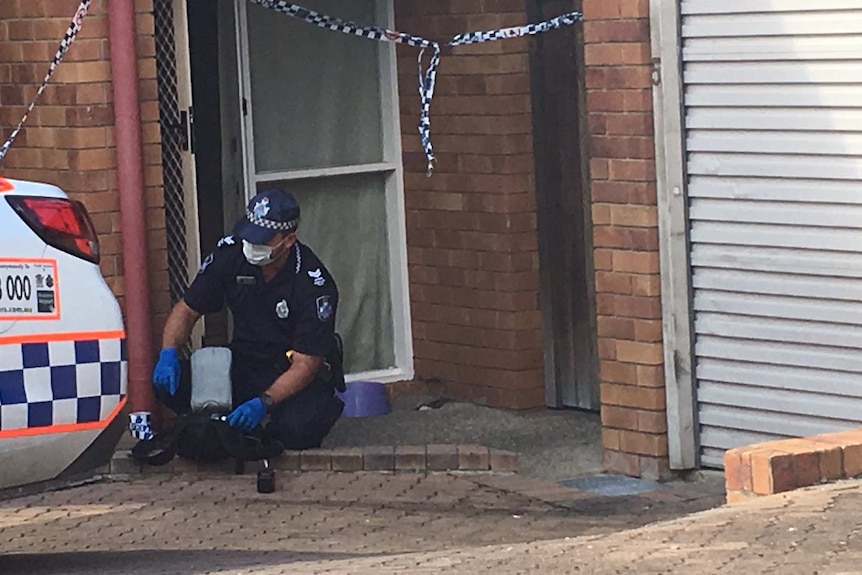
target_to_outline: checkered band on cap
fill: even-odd
[[[262,228],[279,231],[292,231],[298,228],[299,218],[294,219],[287,222],[279,222],[257,216],[251,211],[247,209],[246,214],[247,219],[253,224]]]

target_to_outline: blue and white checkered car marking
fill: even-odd
[[[88,428],[106,420],[116,410],[127,394],[127,367],[128,363],[125,338],[112,338],[45,342],[0,344],[0,437],[70,430],[74,431],[75,425],[84,425]]]

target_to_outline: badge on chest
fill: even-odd
[[[278,318],[283,319],[287,319],[289,315],[290,311],[287,301],[283,299],[283,300],[279,301],[275,309],[276,314]]]

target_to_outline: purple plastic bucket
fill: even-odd
[[[387,414],[392,410],[384,384],[378,382],[360,381],[346,383],[346,392],[336,392],[337,396],[344,402],[345,406],[342,417],[355,418],[378,416]]]

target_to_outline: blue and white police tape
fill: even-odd
[[[419,91],[421,102],[419,130],[421,142],[428,161],[428,176],[432,173],[435,160],[431,137],[430,109],[435,90],[437,69],[441,58],[441,45],[437,42],[411,35],[378,27],[362,25],[346,20],[325,15],[283,0],[248,0],[254,3],[293,17],[322,28],[379,41],[399,43],[421,48],[418,58],[419,64]],[[573,11],[545,22],[516,27],[457,35],[444,45],[453,47],[463,45],[534,35],[577,23],[583,20],[582,14]],[[427,69],[423,65],[424,52],[428,49],[434,50]]]
[[[565,26],[573,25],[584,20],[582,14],[578,12],[565,14],[544,22],[515,27],[485,31],[473,32],[457,35],[445,45],[452,47],[521,37],[539,34]],[[420,86],[424,86],[425,92],[422,102],[423,114],[420,132],[423,137],[423,146],[427,139],[426,155],[429,149],[432,153],[428,155],[428,175],[430,176],[433,169],[434,158],[430,142],[430,104],[433,97],[436,78],[436,69],[440,59],[439,49],[435,54],[426,76],[426,81],[424,85],[422,81],[421,58],[420,53]]]
[[[421,101],[420,124],[419,131],[422,145],[429,162],[429,175],[433,166],[434,158],[433,148],[430,139],[430,108],[436,81],[436,73],[440,58],[440,47],[438,43],[416,36],[374,26],[361,25],[347,20],[328,16],[283,0],[250,0],[250,2],[263,6],[322,28],[374,40],[408,45],[421,49],[418,59],[419,67],[419,90]],[[423,57],[426,49],[432,49],[433,53],[427,71],[423,70]]]
[[[416,36],[378,27],[357,24],[343,19],[328,16],[283,0],[248,0],[251,2],[304,21],[322,28],[370,39],[408,45],[422,49],[418,55],[419,76],[419,91],[421,102],[419,134],[428,163],[428,176],[432,173],[435,159],[431,138],[430,111],[435,89],[437,71],[441,57],[441,47],[439,43]],[[577,23],[584,19],[579,12],[571,12],[545,22],[482,32],[472,32],[458,35],[444,45],[449,47],[534,35]],[[0,149],[0,163],[4,158],[50,80],[81,28],[92,0],[82,1],[51,63],[48,71],[37,93],[17,127]],[[424,54],[427,49],[434,50],[426,70],[423,64]]]
[[[74,42],[83,25],[83,20],[89,9],[92,0],[82,0],[65,34],[44,78],[42,83],[20,122],[10,136],[0,148],[0,163],[2,161],[15,140],[36,104],[72,43]]]
[[[475,32],[457,35],[446,45],[453,46],[464,45],[498,40],[515,38],[542,33],[565,26],[573,25],[583,20],[582,14],[573,11],[573,13],[565,14],[545,22],[523,26],[494,30],[483,32]]]

